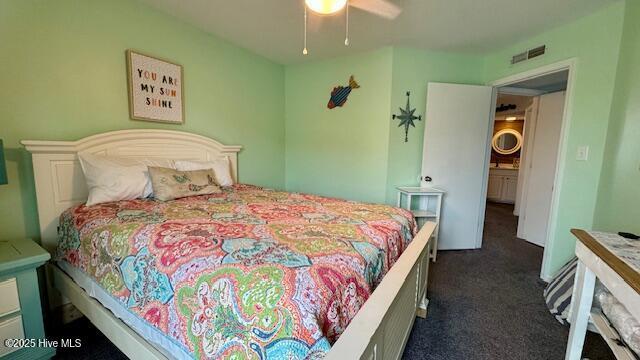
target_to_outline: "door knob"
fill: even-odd
[[[431,182],[432,180],[433,179],[429,176],[424,176],[424,181],[427,182]]]

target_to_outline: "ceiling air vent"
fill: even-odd
[[[546,50],[546,46],[544,45],[529,50],[528,53],[528,59],[531,59],[535,57],[540,56],[544,54]]]
[[[511,64],[514,64],[527,60],[528,52],[524,52],[513,56],[511,62]]]
[[[540,56],[544,54],[546,50],[546,45],[542,45],[542,46],[537,47],[515,55],[512,57],[511,64],[515,64],[536,57]]]

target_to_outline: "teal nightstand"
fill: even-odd
[[[38,280],[36,269],[50,259],[50,254],[31,240],[24,239],[15,241],[0,241],[0,359],[47,359],[55,355],[55,349],[48,347],[42,342],[45,338]],[[17,342],[7,339],[25,339]]]

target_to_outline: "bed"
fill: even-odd
[[[228,156],[236,180],[238,146],[226,146],[208,138],[183,132],[160,130],[129,130],[95,135],[75,142],[27,141],[22,142],[32,154],[43,244],[58,260],[47,268],[50,293],[60,293],[61,298],[52,297],[52,308],[70,309],[69,301],[130,358],[214,358],[235,356],[241,358],[328,358],[399,359],[417,312],[426,314],[426,283],[428,271],[428,249],[434,224],[426,223],[419,232],[410,212],[393,207],[353,202],[310,195],[281,192],[238,183],[218,194],[191,197],[163,202],[143,198],[84,207],[86,194],[76,156],[79,151],[130,157],[153,157],[177,160],[207,160]]]

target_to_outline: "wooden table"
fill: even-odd
[[[578,238],[575,251],[578,261],[570,313],[570,319],[571,327],[565,356],[565,360],[577,360],[581,358],[585,335],[590,318],[618,359],[634,359],[630,350],[616,341],[617,334],[606,319],[598,312],[591,312],[596,277],[612,294],[636,319],[640,319],[640,240],[634,240],[626,239],[616,234],[574,229],[570,231]]]

